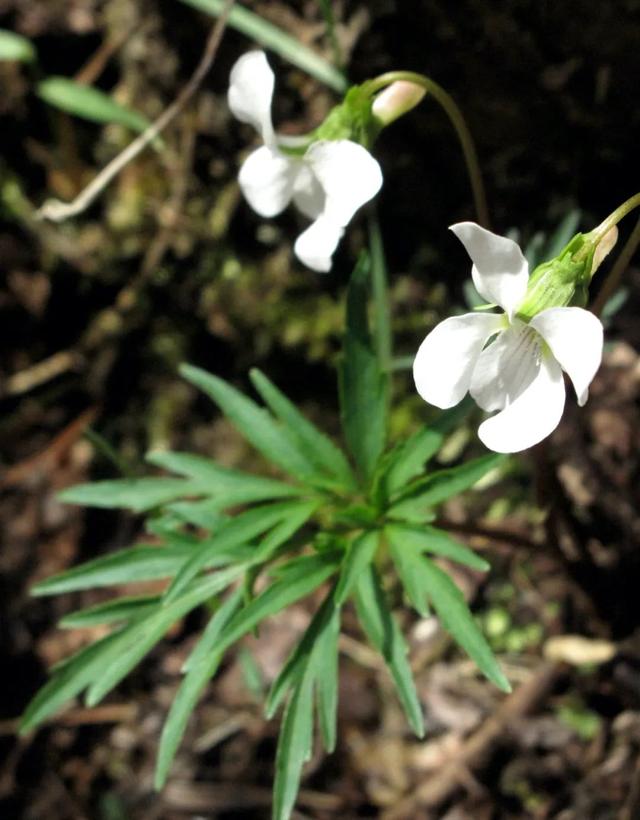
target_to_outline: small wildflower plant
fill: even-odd
[[[420,738],[424,732],[423,714],[409,664],[406,642],[392,610],[402,599],[422,618],[433,612],[455,641],[492,683],[506,693],[510,685],[447,568],[447,560],[484,573],[489,564],[436,523],[439,505],[464,492],[505,463],[505,455],[535,445],[558,425],[566,399],[562,371],[569,375],[581,406],[602,356],[602,324],[586,307],[589,281],[612,241],[617,222],[640,202],[637,194],[589,234],[578,234],[532,272],[518,244],[468,221],[451,227],[471,258],[473,279],[486,309],[445,319],[425,337],[414,362],[415,385],[423,399],[446,411],[434,422],[397,441],[388,441],[391,359],[383,255],[362,252],[347,291],[343,354],[337,376],[343,448],[312,424],[263,372],[250,372],[259,401],[198,366],[183,365],[182,377],[205,393],[280,477],[231,470],[201,456],[176,452],[151,452],[149,462],[169,475],[91,483],[66,490],[61,497],[69,503],[142,512],[151,541],[105,555],[37,584],[35,595],[51,595],[131,583],[164,583],[160,592],[113,599],[64,617],[63,627],[105,626],[107,634],[59,664],[23,714],[22,731],[32,730],[80,693],[91,707],[107,696],[178,621],[197,608],[207,613],[207,624],[188,658],[161,736],[155,785],[163,787],[194,708],[229,651],[266,619],[307,598],[312,618],[273,682],[264,707],[268,718],[282,710],[274,780],[273,819],[288,820],[293,810],[305,760],[310,758],[316,733],[329,753],[336,746],[339,654],[343,611],[353,606],[363,635],[385,662],[410,726]],[[352,88],[314,133],[293,140],[277,135],[270,117],[275,78],[262,51],[253,51],[240,58],[231,73],[228,101],[235,118],[254,126],[263,141],[242,163],[238,182],[250,206],[263,217],[276,216],[291,202],[312,222],[295,241],[295,254],[315,271],[328,271],[337,245],[355,213],[381,189],[382,172],[370,149],[379,131],[419,103],[425,93],[443,104],[459,134],[479,214],[486,208],[473,145],[454,102],[433,80],[408,72],[391,72]],[[468,392],[485,411],[498,413],[480,426],[479,437],[491,452],[445,469],[434,466],[446,436],[459,422],[453,407]]]

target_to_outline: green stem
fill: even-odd
[[[606,304],[620,283],[622,276],[628,265],[636,249],[640,243],[640,218],[636,224],[624,247],[618,256],[614,264],[606,277],[600,290],[590,310],[597,316],[601,314]]]
[[[471,186],[478,222],[484,227],[489,228],[489,216],[484,186],[474,142],[465,120],[458,106],[452,97],[438,84],[426,76],[408,71],[392,71],[384,74],[366,83],[366,89],[372,93],[381,90],[396,81],[405,81],[413,83],[425,89],[440,105],[447,115],[455,131],[460,142]]]
[[[618,224],[623,218],[635,208],[640,206],[640,192],[627,200],[611,213],[603,222],[590,232],[587,236],[597,244],[611,228]]]

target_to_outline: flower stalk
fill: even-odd
[[[455,131],[460,143],[471,186],[473,198],[479,224],[488,229],[490,222],[485,190],[475,146],[472,136],[460,109],[453,98],[438,84],[430,78],[418,73],[407,71],[392,71],[381,75],[363,85],[370,94],[383,90],[394,83],[401,82],[406,82],[419,86],[436,100],[446,113]]]

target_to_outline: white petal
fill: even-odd
[[[528,264],[518,245],[512,240],[497,235],[471,222],[464,222],[449,226],[463,244],[473,262],[472,275],[475,286],[479,294],[489,302],[494,303],[502,307],[511,319],[515,310],[523,299],[526,291],[529,272]]]
[[[463,398],[469,387],[473,370],[484,345],[488,338],[502,327],[503,317],[495,314],[479,313],[471,313],[449,318],[438,324],[427,336],[422,343],[414,360],[413,373],[417,391],[424,400],[442,409],[454,406]]]
[[[228,91],[228,104],[235,117],[243,122],[253,125],[260,134],[266,144],[276,145],[271,117],[271,105],[274,89],[275,79],[264,52],[256,50],[245,54],[236,61],[230,73],[230,83]]]
[[[323,211],[325,207],[326,197],[325,192],[316,176],[315,176],[310,167],[306,162],[302,162],[299,174],[296,179],[293,194],[293,200],[295,205],[304,215],[313,220],[317,219]]]
[[[295,255],[306,265],[317,272],[327,272],[331,269],[332,261],[332,256],[344,232],[343,228],[320,216],[316,221],[311,224],[297,239],[294,246]]]
[[[344,227],[348,224],[357,209],[370,200],[379,190],[382,184],[382,174],[379,164],[365,148],[349,140],[319,141],[311,145],[305,155],[305,159],[324,190],[326,197],[324,215],[335,224]]]
[[[588,397],[588,388],[601,363],[603,344],[603,325],[593,313],[578,307],[558,307],[548,309],[536,315],[530,322],[530,326],[536,329],[545,340],[562,369],[569,375],[574,386],[580,406],[584,405]]]
[[[516,319],[513,324],[496,338],[494,342],[486,347],[479,357],[471,379],[470,394],[482,409],[488,412],[502,409],[513,402],[529,385],[537,375],[542,351],[540,338],[536,331]]]
[[[265,145],[255,150],[247,157],[240,170],[238,180],[243,193],[251,206],[256,212],[265,217],[271,217],[280,213],[287,205],[291,199],[296,178],[300,165],[299,161],[282,155]]]
[[[518,398],[499,413],[481,424],[477,434],[486,447],[497,452],[508,453],[518,452],[534,445],[550,434],[560,421],[564,407],[565,391],[561,368],[552,356],[548,354],[542,358],[537,376]]]

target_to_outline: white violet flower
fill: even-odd
[[[358,208],[375,196],[382,184],[382,175],[379,164],[363,146],[347,139],[312,141],[304,151],[307,140],[276,135],[271,118],[271,105],[275,82],[274,76],[263,51],[252,51],[242,56],[232,68],[228,96],[229,107],[236,118],[254,126],[265,144],[252,152],[244,162],[239,173],[239,183],[245,197],[253,209],[262,216],[271,217],[281,213],[291,201],[312,223],[297,239],[294,250],[299,259],[310,268],[323,273],[330,270],[333,254],[349,222]]]
[[[413,370],[417,390],[424,400],[442,409],[457,405],[468,391],[482,409],[488,412],[500,411],[480,425],[477,435],[489,449],[505,453],[518,452],[539,442],[553,431],[561,419],[565,401],[564,370],[572,381],[580,407],[588,399],[588,388],[601,362],[603,343],[603,326],[595,314],[578,307],[548,307],[526,322],[516,315],[525,297],[529,275],[528,264],[519,246],[513,240],[498,236],[471,222],[463,222],[450,227],[464,245],[473,263],[472,276],[477,291],[487,301],[500,307],[505,313],[475,312],[449,318],[438,324],[423,341],[415,358]]]

